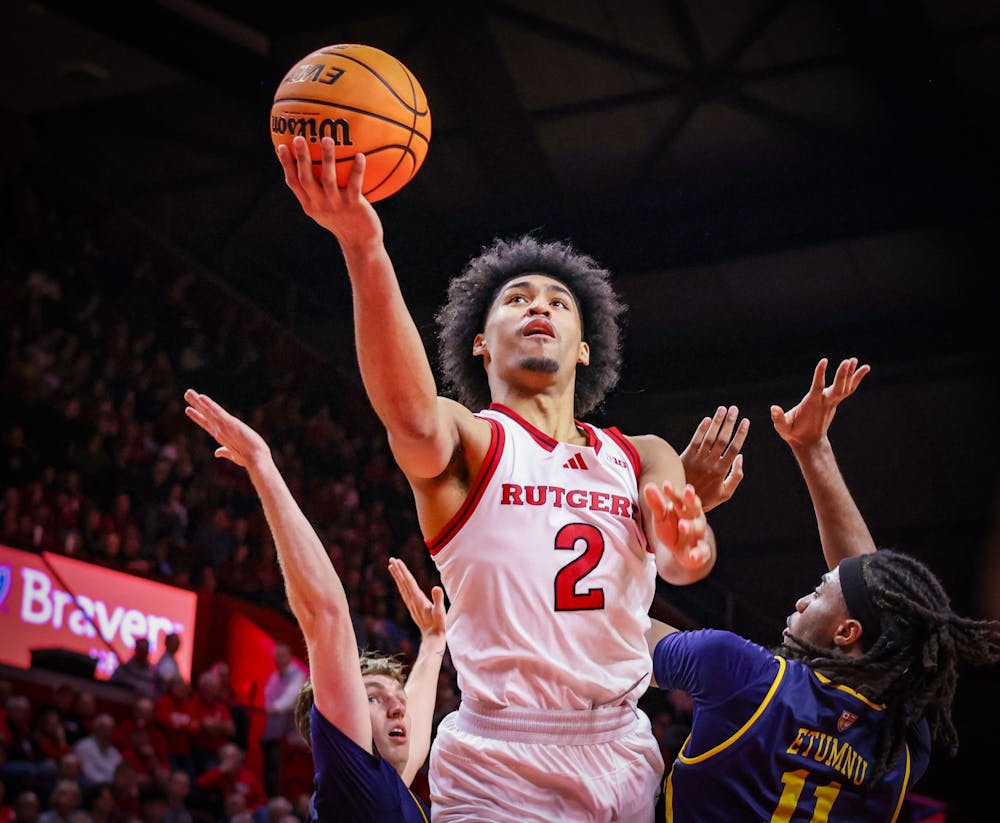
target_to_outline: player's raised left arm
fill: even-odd
[[[389,569],[399,592],[411,616],[421,633],[421,641],[417,658],[408,676],[405,688],[411,723],[409,756],[401,776],[405,784],[409,785],[427,757],[430,746],[438,678],[446,647],[446,614],[443,589],[439,586],[432,587],[431,595],[434,600],[428,599],[405,564],[397,558],[390,558]]]
[[[707,522],[701,502],[693,487],[685,483],[684,468],[675,450],[661,438],[650,435],[629,438],[639,453],[642,468],[639,480],[639,502],[645,536],[655,549],[658,575],[673,585],[686,585],[702,579],[711,571],[716,559],[715,538]]]

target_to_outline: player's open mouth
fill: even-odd
[[[554,338],[554,329],[551,323],[547,320],[541,318],[537,318],[527,322],[521,331],[524,336],[545,336]]]
[[[393,738],[405,738],[406,734],[405,730],[401,727],[393,727],[389,730],[388,735]]]

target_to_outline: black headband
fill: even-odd
[[[842,592],[849,614],[862,624],[862,650],[867,653],[881,634],[879,611],[871,599],[863,571],[863,554],[843,559],[839,565],[839,575]]]

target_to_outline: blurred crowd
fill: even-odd
[[[288,613],[276,552],[254,492],[242,470],[213,456],[213,443],[184,417],[182,393],[188,386],[211,394],[249,422],[269,443],[289,486],[316,528],[347,590],[360,646],[413,658],[419,638],[387,571],[389,556],[402,557],[427,592],[437,578],[418,529],[408,486],[390,456],[384,433],[369,410],[350,407],[352,375],[339,374],[285,330],[205,275],[187,272],[177,260],[126,229],[114,215],[94,209],[85,220],[54,213],[30,186],[18,187],[0,291],[0,306],[6,319],[0,351],[0,543],[21,550],[55,552],[191,589],[229,593]],[[128,717],[95,710],[93,697],[54,686],[51,699],[30,701],[6,687],[0,697],[0,820],[132,821],[243,820],[286,822],[306,818],[311,773],[308,750],[301,746],[301,776],[295,777],[295,743],[289,735],[291,779],[268,797],[260,776],[245,768],[246,713],[229,688],[223,660],[186,683],[178,676],[134,684],[136,704]],[[682,696],[650,692],[643,701],[669,764],[686,735],[690,710]],[[458,705],[454,670],[446,664],[440,680],[436,720]],[[210,706],[224,719],[214,725]]]

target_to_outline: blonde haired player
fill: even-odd
[[[451,602],[447,634],[462,693],[461,709],[442,720],[431,756],[432,809],[435,821],[651,821],[663,764],[647,719],[635,702],[648,685],[651,663],[644,636],[657,573],[678,585],[702,579],[715,563],[715,549],[702,506],[675,451],[658,436],[628,437],[613,429],[599,430],[576,419],[598,404],[616,380],[620,358],[617,318],[622,309],[608,283],[608,273],[564,243],[542,244],[530,238],[496,244],[473,262],[451,286],[451,301],[441,312],[444,371],[463,398],[492,405],[480,413],[439,395],[422,341],[404,303],[375,211],[360,193],[366,158],[357,154],[347,188],[337,188],[334,141],[324,140],[322,181],[315,180],[305,140],[296,139],[292,148],[277,147],[287,182],[307,214],[338,238],[352,284],[357,351],[367,394],[387,431],[394,456],[413,489],[419,522]],[[723,500],[739,481],[738,446],[727,459],[734,470],[711,491]]]

